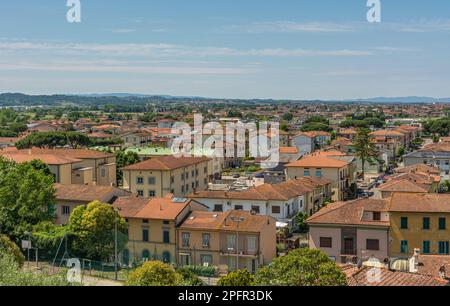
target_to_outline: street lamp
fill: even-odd
[[[239,269],[239,224],[244,221],[245,221],[245,218],[241,217],[231,217],[231,220],[237,224],[236,231],[236,245],[237,243],[236,251],[237,256],[236,263],[236,271],[240,270]]]

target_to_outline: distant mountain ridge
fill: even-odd
[[[279,103],[283,102],[312,103],[408,103],[450,103],[450,98],[440,98],[412,96],[408,97],[381,97],[341,100],[300,100],[278,99],[234,99],[214,98],[187,96],[153,95],[125,93],[82,94],[67,94],[45,95],[29,95],[21,93],[2,93],[0,96],[0,106],[28,106],[47,105],[51,106],[56,105],[72,104],[79,105],[96,105],[113,104],[117,105],[124,104],[135,104],[144,105],[150,103],[177,102],[215,102],[258,103]]]

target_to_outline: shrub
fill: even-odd
[[[128,280],[126,284],[128,286],[176,286],[180,281],[180,275],[176,273],[174,269],[170,266],[159,261],[150,261],[145,263],[134,271],[130,273]]]
[[[193,272],[188,268],[187,267],[183,267],[176,270],[176,272],[180,275],[181,279],[180,284],[178,285],[187,286],[203,286],[205,285],[203,281]]]
[[[253,286],[255,283],[255,277],[246,269],[242,269],[244,270],[240,270],[233,272],[229,273],[228,275],[221,278],[219,280],[217,284],[219,286],[234,286],[232,287]]]
[[[212,277],[216,275],[216,269],[215,267],[207,266],[209,267],[201,266],[185,266],[184,268],[188,269],[195,274],[204,277]]]
[[[5,253],[6,253],[12,256],[19,267],[22,267],[24,263],[25,259],[19,247],[13,242],[5,235],[0,235],[0,252]]]

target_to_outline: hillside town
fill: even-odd
[[[256,284],[271,284],[266,275],[276,275],[278,263],[300,256],[331,263],[340,276],[324,285],[375,286],[447,286],[450,280],[450,107],[446,104],[419,103],[415,104],[390,103],[230,102],[214,101],[198,102],[175,101],[162,104],[153,102],[132,106],[117,104],[54,107],[17,105],[0,108],[0,212],[9,209],[9,213],[1,214],[0,234],[22,247],[23,259],[28,265],[60,267],[73,257],[81,260],[83,273],[91,276],[97,269],[103,277],[130,283],[136,281],[134,272],[147,263],[165,265],[208,284],[224,282],[227,276],[243,273]],[[183,135],[178,123],[194,128],[196,115],[203,115],[203,134],[188,133],[188,141],[200,141],[201,149],[189,147],[184,156],[177,155]],[[255,156],[252,152],[254,131],[259,138],[255,146],[260,146],[262,137],[275,141],[277,163],[267,162],[273,155]],[[259,130],[244,129],[242,141],[229,139],[229,131],[217,128],[231,123],[235,125],[255,123]],[[260,127],[269,122],[265,131]]]

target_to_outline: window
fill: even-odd
[[[242,211],[243,210],[243,206],[241,205],[235,205],[235,210],[239,210]]]
[[[156,183],[156,178],[154,177],[148,177],[148,184],[151,185],[155,185]]]
[[[175,180],[174,176],[171,176],[171,183],[174,184]]]
[[[379,240],[377,239],[367,239],[366,242],[366,248],[367,250],[378,251],[380,249],[379,244]]]
[[[204,180],[204,185],[207,185],[208,184],[208,180],[206,177]]]
[[[147,219],[143,219],[142,222],[144,224],[148,224],[149,222],[149,220]]]
[[[380,221],[381,219],[381,213],[379,212],[373,212],[373,221]]]
[[[187,232],[183,233],[182,234],[182,246],[185,247],[189,247],[190,241],[189,242],[190,238],[190,233],[185,233]]]
[[[195,182],[193,182],[191,183],[192,189],[195,189],[195,185],[196,187]]]
[[[310,171],[309,170],[305,170],[304,173],[304,177],[309,177],[310,175]]]
[[[248,236],[247,241],[247,248],[249,253],[252,254],[256,253],[257,251],[257,237],[255,236]]]
[[[186,180],[189,179],[189,172],[186,172],[185,174]]]
[[[236,236],[234,235],[227,235],[227,249],[230,251],[234,251],[236,246]]]
[[[144,197],[144,191],[142,190],[137,190],[137,193],[139,197]]]
[[[330,237],[320,237],[320,247],[323,248],[332,248],[332,238]]]
[[[445,230],[446,228],[446,218],[439,218],[439,230]]]
[[[144,184],[144,178],[142,177],[137,177],[136,181],[138,185],[139,184],[140,185]]]
[[[150,258],[150,252],[147,250],[143,250],[142,253],[142,258],[144,261],[148,261]]]
[[[441,163],[440,160],[436,160],[436,164],[438,167]]]
[[[142,239],[144,242],[148,242],[149,240],[149,230],[147,229],[143,229],[142,232]]]
[[[449,242],[447,241],[440,241],[439,244],[439,254],[442,254],[449,255],[450,251],[449,246]]]
[[[195,177],[195,172],[193,169],[191,172],[191,177],[195,178],[193,177]]]
[[[106,175],[106,169],[102,168],[101,171],[101,177],[105,177]]]
[[[184,186],[181,186],[181,192],[184,193]]]
[[[255,205],[251,207],[251,210],[256,214],[260,214],[260,206],[255,206]]]
[[[211,266],[212,264],[212,256],[210,255],[200,255],[200,259],[202,267],[203,266]]]
[[[429,230],[430,228],[430,218],[428,217],[424,217],[423,220],[423,229],[425,230]]]
[[[65,215],[70,215],[70,206],[62,206],[62,214]]]
[[[430,254],[430,241],[423,241],[423,253],[426,254]]]
[[[317,170],[316,173],[316,177],[322,177],[322,170]]]
[[[184,177],[184,173],[182,173],[181,175],[181,179],[183,182],[185,175]]]
[[[401,217],[401,229],[408,229],[408,218],[406,217]]]
[[[207,174],[208,170],[208,168],[206,167],[204,167],[204,173]]]
[[[400,251],[401,253],[406,254],[408,253],[408,241],[406,240],[402,240],[401,242]]]
[[[170,232],[168,230],[164,230],[163,233],[163,243],[170,243]]]
[[[223,205],[217,204],[215,205],[214,206],[214,212],[223,212]]]
[[[156,191],[152,190],[150,190],[149,193],[149,197],[155,197],[156,195]]]
[[[164,220],[163,223],[165,225],[169,225],[170,223],[170,221],[166,220]]]
[[[280,206],[272,206],[272,214],[279,214],[281,213],[281,209]]]
[[[202,235],[202,246],[205,247],[210,247],[210,235],[209,233],[205,233],[203,234]]]

